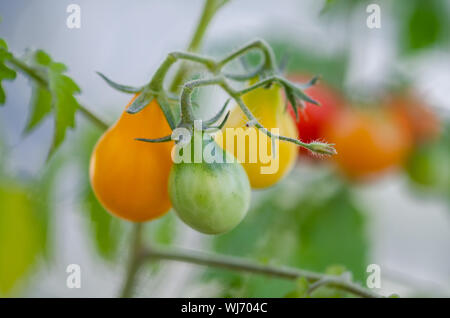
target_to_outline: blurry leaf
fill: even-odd
[[[297,208],[298,212],[302,211],[302,217],[299,230],[300,239],[297,256],[297,263],[299,267],[322,272],[331,264],[341,264],[351,271],[356,281],[363,281],[365,276],[366,260],[368,248],[368,242],[365,232],[365,220],[362,212],[355,204],[347,188],[340,189],[326,201],[301,202]]]
[[[308,293],[307,292],[310,284],[309,283],[304,277],[300,277],[302,278],[297,279],[296,284],[296,288],[292,291],[285,295],[284,298],[305,298],[309,297]]]
[[[275,41],[270,43],[275,51],[276,56],[282,56],[283,52],[289,52],[289,60],[286,73],[297,73],[319,75],[328,83],[339,89],[342,89],[346,72],[348,65],[348,58],[343,55],[338,55],[330,56],[322,55],[300,48],[292,43],[280,41]]]
[[[95,243],[96,248],[100,256],[101,256],[107,260],[113,260],[115,257],[119,246],[121,230],[121,225],[119,219],[113,216],[104,209],[98,201],[90,187],[89,187],[82,199],[84,203],[84,211],[87,213],[90,224],[89,225],[90,230]]]
[[[3,105],[5,103],[6,97],[4,90],[2,86],[2,81],[5,80],[11,80],[15,79],[16,75],[16,72],[5,65],[5,61],[11,57],[11,55],[8,51],[7,43],[2,39],[0,37],[0,105]]]
[[[326,268],[325,273],[329,275],[339,276],[343,274],[348,271],[346,267],[342,265],[331,265]]]
[[[33,88],[31,103],[31,114],[26,125],[25,132],[31,132],[45,117],[51,113],[52,109],[52,97],[49,91],[39,85],[34,85]]]
[[[100,203],[93,192],[89,179],[89,161],[94,147],[102,132],[94,126],[84,127],[82,135],[76,141],[76,152],[72,156],[77,159],[83,175],[80,186],[82,190],[82,194],[80,200],[83,211],[87,217],[86,219],[89,233],[96,249],[100,256],[109,261],[113,260],[117,257],[117,253],[119,249],[120,243],[124,233],[124,222],[107,212]]]
[[[52,219],[53,213],[53,196],[52,196],[54,189],[55,181],[61,168],[65,162],[65,157],[58,157],[49,162],[44,169],[38,180],[33,183],[30,193],[33,199],[36,212],[37,220],[40,224],[42,239],[42,245],[43,253],[48,261],[52,255],[52,243],[53,239],[51,232],[53,224]]]
[[[448,41],[448,18],[445,13],[447,9],[445,5],[444,1],[436,0],[423,1],[419,0],[413,0],[403,4],[398,3],[397,11],[398,15],[397,19],[400,23],[401,35],[403,42],[403,48],[406,53],[413,53],[419,50],[431,47],[441,42]]]
[[[324,273],[331,264],[341,264],[350,271],[357,280],[362,280],[365,276],[366,258],[369,246],[365,233],[365,222],[362,212],[354,203],[349,191],[341,185],[332,191],[327,190],[330,186],[329,179],[319,183],[308,185],[308,190],[299,195],[297,188],[278,187],[264,193],[263,198],[257,202],[240,225],[229,233],[218,236],[213,239],[213,247],[218,253],[252,258],[258,261],[266,260],[270,263],[302,268]],[[282,297],[295,289],[295,282],[258,275],[242,274],[210,269],[203,275],[206,280],[215,280],[223,284],[225,290],[235,297]],[[338,293],[333,290],[329,294],[346,296],[346,293]]]
[[[27,189],[13,184],[9,181],[8,185],[0,184],[0,289],[0,295],[9,295],[17,290],[18,283],[24,276],[30,272],[31,267],[35,264],[42,249],[42,238],[41,234],[40,223],[37,218],[33,202],[27,193]]]
[[[411,182],[422,190],[449,197],[450,191],[450,146],[450,126],[448,123],[441,136],[438,140],[421,145],[414,150],[410,156],[406,165],[406,172]]]
[[[174,214],[169,212],[165,215],[149,223],[149,228],[151,236],[151,241],[157,243],[164,245],[169,245],[173,243],[176,236],[176,218]]]

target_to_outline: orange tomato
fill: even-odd
[[[298,121],[290,104],[289,106],[289,111],[296,122],[298,133],[298,139],[307,143],[320,140],[324,141],[323,131],[324,129],[339,111],[344,103],[343,98],[339,95],[340,94],[322,81],[318,81],[320,82],[305,90],[305,92],[308,96],[320,103],[320,106],[305,102],[305,106],[303,110],[299,110],[298,117]],[[294,74],[287,77],[294,82],[304,83],[312,77],[299,74]],[[308,150],[302,147],[299,147],[300,154],[307,158],[315,160],[322,157],[313,154]]]
[[[298,146],[292,143],[280,140],[276,155],[272,155],[272,146],[271,139],[262,133],[256,128],[246,126],[248,119],[237,105],[232,111],[224,127],[224,132],[228,128],[241,128],[235,131],[237,136],[230,136],[226,133],[217,135],[216,140],[219,145],[237,158],[242,164],[248,176],[252,188],[258,189],[270,187],[278,182],[291,171],[297,158]],[[282,88],[277,84],[272,84],[271,88],[258,88],[248,93],[243,96],[243,101],[261,125],[268,129],[279,128],[278,134],[296,139],[298,134],[294,121],[288,112],[285,111],[285,105],[283,97]],[[252,134],[256,136],[252,143],[248,138],[243,145],[242,152],[239,149],[242,145],[239,140],[243,141]],[[228,144],[227,138],[234,138],[236,142],[232,146]],[[260,152],[271,155],[267,158],[261,158]],[[251,157],[256,158],[252,163]],[[263,149],[265,144],[267,149]]]
[[[167,212],[171,206],[168,193],[168,181],[170,169],[172,165],[171,150],[174,142],[158,143],[147,143],[134,140],[139,137],[148,138],[157,138],[171,134],[171,129],[167,123],[163,113],[155,100],[137,114],[129,114],[124,111],[118,121],[104,133],[96,145],[92,154],[90,164],[90,179],[95,194],[105,209],[114,215],[130,221],[141,222],[157,218]],[[137,96],[137,94],[128,105],[127,108]]]
[[[347,176],[354,179],[367,179],[402,164],[406,158],[411,148],[412,138],[407,128],[390,112],[384,109],[359,110],[349,109],[344,110],[339,113],[325,130],[324,137],[329,142],[334,143],[338,154],[332,157],[341,172]]]

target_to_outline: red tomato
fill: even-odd
[[[367,179],[403,164],[411,148],[412,141],[412,137],[407,127],[391,112],[385,108],[357,109],[347,109],[340,112],[325,130],[324,137],[328,142],[334,143],[338,154],[332,157],[338,168],[343,174],[352,179]]]
[[[335,91],[324,83],[320,81],[319,83],[305,90],[306,95],[319,102],[322,106],[318,106],[310,103],[305,103],[305,107],[303,110],[299,110],[299,118],[296,122],[299,133],[298,138],[304,142],[308,142],[320,140],[323,141],[329,141],[324,138],[324,127],[336,116],[343,104],[343,98]],[[303,83],[311,79],[311,76],[297,75],[292,75],[287,77],[294,82]],[[304,148],[299,147],[301,154],[308,154],[308,157],[317,158]],[[289,111],[295,120],[295,114],[291,106]]]

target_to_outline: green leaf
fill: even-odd
[[[36,262],[42,250],[42,238],[40,226],[34,207],[34,203],[31,199],[26,188],[8,182],[8,184],[0,184],[0,280],[0,295],[10,295],[16,293],[19,284],[27,274],[29,274],[32,267]]]
[[[442,4],[442,1],[428,0],[430,1],[411,1],[412,9],[410,14],[405,21],[406,25],[404,29],[405,48],[408,52],[412,52],[430,47],[438,43],[443,37],[447,37],[448,41],[448,33],[445,32],[447,20],[448,19],[444,13],[446,9]]]
[[[11,53],[8,52],[8,47],[6,41],[0,38],[0,105],[4,104],[6,100],[6,95],[3,88],[2,83],[3,80],[11,80],[15,79],[16,75],[16,72],[5,65],[5,61],[6,61],[11,58]]]
[[[60,72],[63,69],[60,64],[53,64],[49,69],[49,87],[52,97],[55,124],[53,142],[49,154],[49,158],[63,141],[65,137],[67,129],[75,127],[75,114],[79,106],[78,102],[73,95],[79,93],[80,90],[76,83],[70,78]]]
[[[45,52],[42,50],[37,50],[34,54],[34,61],[38,64],[44,66],[49,66],[52,64],[52,60],[50,56]]]
[[[345,188],[341,188],[334,194],[326,200],[322,200],[303,201],[294,209],[300,213],[302,210],[299,232],[299,242],[296,262],[299,266],[304,268],[323,272],[331,264],[341,264],[351,271],[355,279],[359,281],[363,281],[365,276],[365,272],[368,242],[365,232],[365,219],[363,214],[359,207],[355,204],[349,191]]]
[[[52,97],[50,92],[46,89],[39,85],[34,85],[32,94],[31,103],[31,114],[26,125],[25,132],[28,133],[32,131],[44,118],[51,114],[52,108]]]

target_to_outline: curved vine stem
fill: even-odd
[[[125,298],[132,297],[135,285],[135,279],[141,265],[144,259],[143,257],[142,236],[142,231],[143,223],[135,223],[132,230],[131,247],[129,253],[130,253],[127,266],[125,278],[120,294],[120,297]]]
[[[321,286],[325,285],[339,289],[350,293],[354,295],[366,298],[380,298],[381,296],[359,285],[341,278],[342,277],[317,273],[300,269],[287,267],[260,264],[255,262],[235,257],[218,255],[191,250],[176,248],[163,248],[152,246],[143,249],[141,256],[143,261],[156,260],[168,260],[184,262],[200,265],[208,266],[231,270],[251,273],[291,280],[295,280],[304,277],[309,283],[313,283],[321,282]]]
[[[211,21],[220,8],[230,0],[206,0],[203,10],[194,33],[187,48],[188,52],[198,52],[200,48],[203,41],[204,36],[209,25]],[[175,75],[169,90],[174,93],[178,91],[179,87],[185,78],[189,70],[186,64],[182,64]]]
[[[29,66],[25,63],[16,57],[12,56],[8,61],[14,68],[28,76],[44,88],[49,89],[49,84],[47,79],[45,78],[33,68]],[[109,127],[108,123],[101,119],[93,113],[86,107],[80,104],[79,105],[78,110],[88,119],[97,126],[101,129],[105,130]]]
[[[224,76],[222,75],[207,79],[193,80],[185,83],[182,90],[180,99],[181,109],[181,123],[190,123],[194,120],[192,111],[191,96],[194,88],[205,86],[216,85],[220,86],[235,101],[252,124],[254,126],[265,134],[270,138],[290,142],[317,153],[329,155],[336,154],[336,150],[330,144],[318,142],[305,143],[297,139],[274,134],[258,122],[257,118],[255,117],[242,100],[241,96],[253,90],[271,83],[277,82],[283,85],[291,85],[283,79],[277,76],[272,76],[261,81],[251,86],[240,91],[237,91],[230,86]]]

